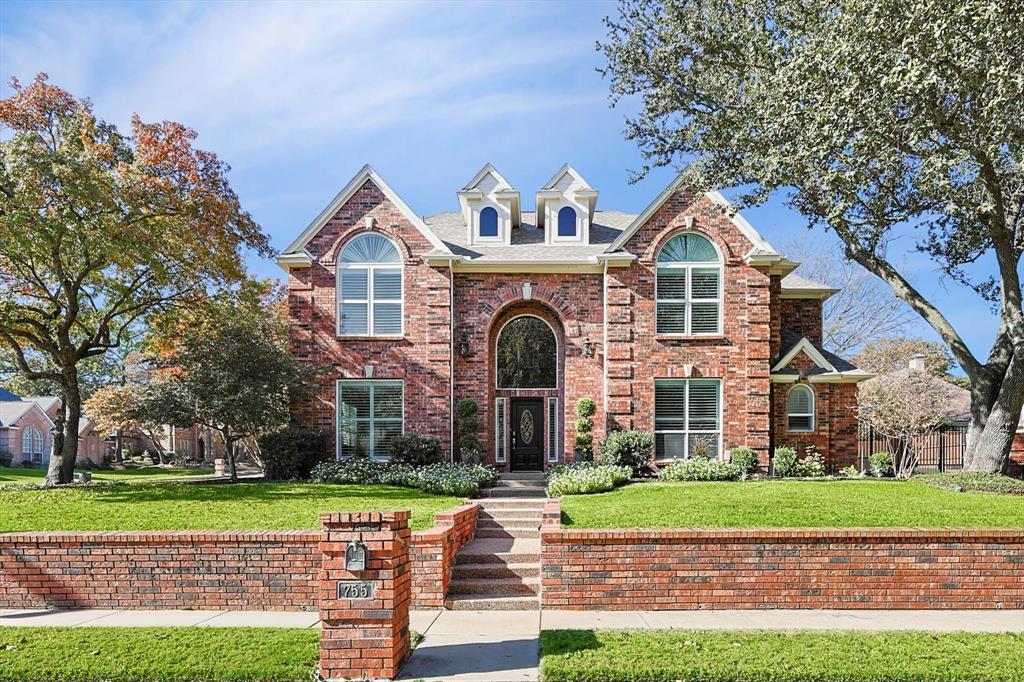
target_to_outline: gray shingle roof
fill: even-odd
[[[550,261],[574,261],[589,262],[594,257],[605,252],[610,245],[634,219],[635,215],[614,211],[597,211],[590,232],[590,244],[544,244],[544,229],[536,227],[536,216],[534,212],[522,212],[521,217],[521,226],[512,230],[512,245],[468,245],[466,225],[461,212],[446,212],[425,218],[425,223],[445,244],[456,255],[467,257],[479,262],[496,261],[520,261],[527,262]]]
[[[778,355],[772,361],[772,366],[786,356],[803,338],[798,334],[788,329],[782,329],[780,337],[781,343],[780,349]],[[812,344],[815,348],[838,372],[848,372],[857,370],[858,368],[848,361],[826,350],[819,344]],[[827,370],[820,368],[815,368],[810,374],[825,373]],[[784,374],[791,373],[787,369],[783,369],[779,374]]]
[[[18,401],[4,401],[0,403],[0,427],[10,427],[36,404],[32,402]]]
[[[781,281],[782,290],[826,290],[836,292],[840,290],[812,280],[805,278],[790,272]]]

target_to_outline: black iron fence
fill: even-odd
[[[962,468],[966,445],[967,425],[947,425],[929,433],[914,438],[910,447],[917,456],[917,469],[936,471],[958,470]],[[886,437],[879,434],[866,424],[861,424],[858,433],[858,459],[862,468],[867,465],[869,455],[876,452],[892,451],[894,446]]]

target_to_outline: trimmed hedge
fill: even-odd
[[[632,474],[630,467],[590,462],[579,462],[571,464],[556,466],[549,471],[546,477],[548,497],[559,497],[565,495],[579,495],[606,492],[629,481]]]
[[[499,475],[497,471],[488,467],[472,464],[435,463],[420,467],[399,463],[377,461],[366,458],[352,458],[347,460],[321,463],[314,468],[311,474],[311,482],[333,484],[380,484],[412,488],[433,494],[459,496],[476,496],[482,488],[491,487],[496,484]]]

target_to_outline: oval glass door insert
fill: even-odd
[[[521,415],[520,426],[520,435],[524,444],[529,444],[533,442],[534,436],[534,422],[531,410],[524,410]]]

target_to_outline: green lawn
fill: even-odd
[[[91,470],[92,478],[96,481],[123,481],[128,482],[138,480],[150,481],[167,480],[172,480],[177,478],[212,475],[212,468],[171,469],[153,466],[122,469],[111,469]],[[40,484],[46,473],[46,469],[41,467],[34,468],[14,467],[0,467],[0,485],[15,484]]]
[[[318,658],[319,629],[237,628],[114,628],[0,627],[0,682],[34,682],[55,681],[82,682],[295,682],[310,680]]]
[[[936,488],[917,481],[873,480],[845,481],[793,481],[650,483],[633,484],[607,493],[562,497],[563,524],[571,527],[592,528],[785,527],[1024,527],[1024,496],[970,492],[962,493]]]
[[[53,489],[7,487],[0,490],[0,531],[219,529],[310,529],[319,527],[319,513],[341,511],[412,510],[412,529],[432,527],[435,513],[462,504],[461,498],[432,495],[411,489],[374,485],[329,485],[286,483],[248,483],[212,484],[181,483],[114,485]]]
[[[1024,680],[1024,634],[914,633],[805,633],[562,630],[541,632],[542,678],[547,682],[851,682],[940,681],[1007,682]]]

